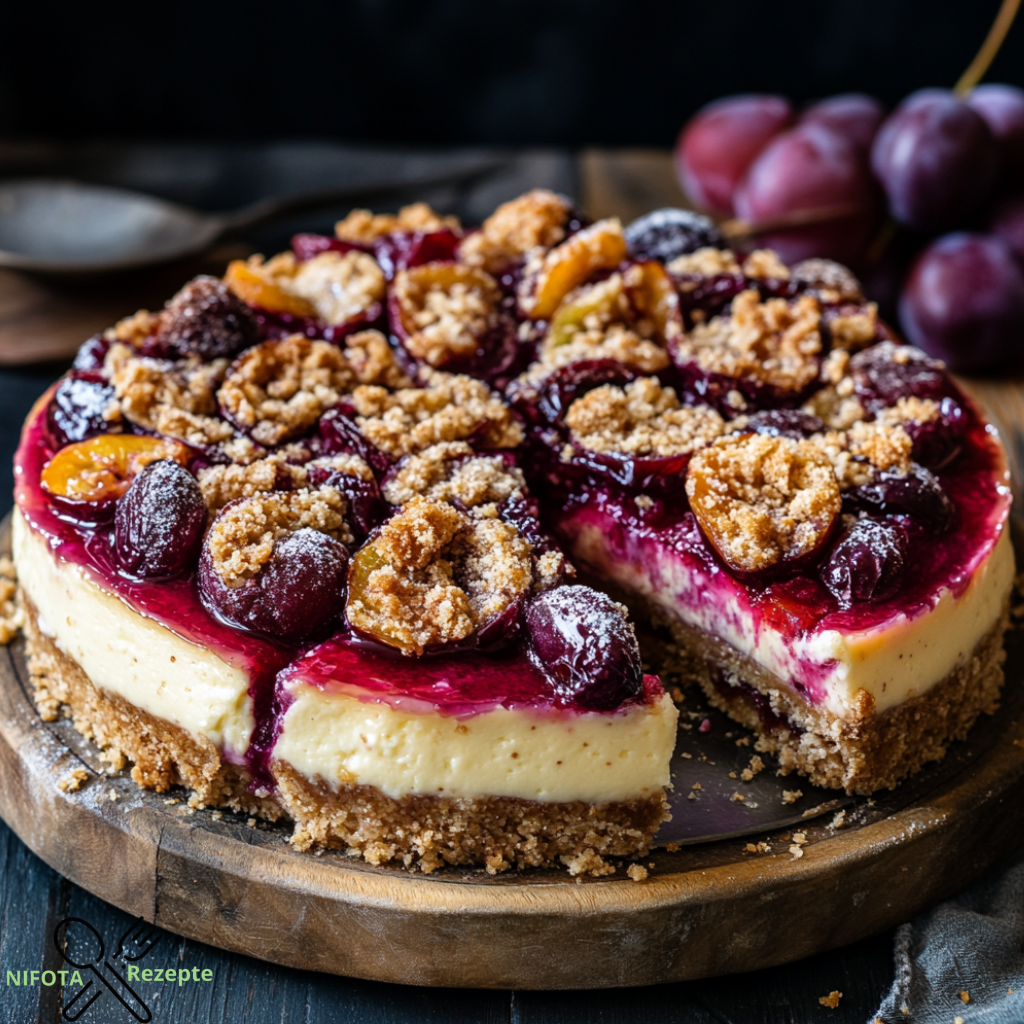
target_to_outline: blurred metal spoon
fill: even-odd
[[[468,184],[505,167],[507,160],[491,160],[441,175],[264,200],[232,213],[207,214],[152,196],[123,189],[55,179],[29,179],[0,182],[0,267],[53,276],[93,275],[147,267],[202,253],[217,241],[289,214],[335,206],[366,204],[437,187]]]

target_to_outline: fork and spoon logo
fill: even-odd
[[[79,918],[67,917],[56,926],[53,938],[57,952],[67,964],[81,971],[90,971],[93,976],[75,996],[63,1007],[62,1018],[69,1022],[78,1020],[105,992],[109,992],[141,1024],[148,1024],[152,1019],[151,1010],[106,957],[104,943],[97,930],[88,922]],[[138,962],[148,955],[161,937],[160,931],[140,917],[134,921],[118,941],[115,957],[130,963]],[[68,953],[73,940],[74,958]]]

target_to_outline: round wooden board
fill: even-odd
[[[143,791],[123,772],[105,776],[97,750],[65,722],[43,723],[31,699],[22,641],[0,653],[0,816],[41,859],[82,887],[126,911],[189,938],[288,966],[405,984],[515,988],[591,988],[652,984],[751,970],[802,958],[885,930],[961,888],[1021,841],[1024,827],[1024,634],[1014,630],[1008,637],[1008,684],[1001,714],[985,720],[937,766],[894,792],[848,805],[844,829],[809,821],[801,858],[791,856],[787,828],[764,836],[771,853],[747,854],[748,836],[652,853],[650,878],[638,884],[622,875],[576,881],[559,871],[512,873],[495,876],[451,868],[427,877],[395,868],[375,868],[339,854],[303,855],[288,846],[286,828],[248,824],[232,814],[190,813],[185,801]],[[81,767],[90,775],[81,789],[65,793],[57,784]],[[0,551],[9,547],[9,525],[2,524]]]

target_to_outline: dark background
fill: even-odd
[[[6,5],[0,30],[0,137],[19,139],[160,138],[207,140],[322,137],[351,141],[431,144],[670,145],[687,115],[717,96],[744,91],[779,91],[802,103],[838,91],[869,90],[891,105],[919,86],[952,86],[978,49],[999,6],[998,0],[724,0],[291,0],[186,0],[174,3],[64,3],[15,1]],[[1024,84],[1024,25],[1016,25],[986,80]]]

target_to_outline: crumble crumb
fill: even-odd
[[[730,798],[730,802],[744,802],[746,798],[741,794],[737,791],[732,794]]]
[[[750,743],[750,737],[742,737],[734,742],[737,747],[749,747]]]
[[[522,471],[516,466],[510,466],[499,456],[476,455],[470,445],[461,441],[438,444],[406,457],[384,484],[383,495],[392,505],[403,505],[417,495],[432,501],[451,502],[456,499],[468,509],[499,503],[515,494],[521,494],[526,486]]]
[[[406,336],[402,342],[411,355],[435,367],[453,359],[470,357],[476,352],[482,337],[497,326],[501,294],[496,281],[485,271],[461,264],[429,264],[398,272],[393,283],[392,292]]]
[[[448,504],[415,496],[382,527],[376,538],[362,550],[354,565],[347,610],[350,623],[409,655],[421,655],[426,647],[463,639],[509,607],[532,585],[531,548],[515,527],[496,519],[474,519]]]
[[[544,189],[536,189],[501,205],[484,222],[480,230],[467,236],[460,245],[459,258],[469,266],[480,266],[491,273],[499,273],[528,254],[553,248],[564,240],[571,208],[568,199]]]
[[[853,381],[849,376],[843,376],[837,383],[828,385],[812,395],[802,407],[803,411],[815,416],[822,420],[828,428],[835,430],[846,430],[866,418],[867,413],[853,392]],[[828,373],[828,359],[824,367]]]
[[[395,458],[414,453],[439,442],[463,440],[473,437],[478,448],[513,448],[522,441],[522,429],[505,404],[483,383],[467,376],[432,371],[427,374],[422,388],[405,388],[390,392],[381,387],[361,386],[352,391],[351,400],[357,414],[356,423],[364,435],[380,449]]]
[[[802,790],[783,790],[782,802],[784,805],[793,804],[802,798],[803,794]]]
[[[806,844],[807,841],[806,834],[802,832],[795,832],[792,837],[794,843],[801,846]]]
[[[725,274],[739,274],[740,267],[733,252],[712,247],[703,247],[693,252],[676,257],[665,268],[675,277],[709,277]],[[680,285],[682,291],[689,291],[696,287],[697,281],[682,281]]]
[[[606,385],[591,390],[571,404],[565,418],[574,439],[584,447],[594,451],[666,456],[688,453],[713,441],[726,431],[726,423],[715,410],[707,406],[682,407],[673,388],[662,386],[656,378],[644,377],[622,387]]]
[[[742,268],[744,274],[748,277],[756,279],[764,279],[773,278],[779,280],[789,280],[791,275],[790,269],[783,262],[776,252],[771,249],[759,249],[753,251],[743,263]]]
[[[801,846],[795,844],[790,846],[788,851],[791,855],[793,859],[799,859],[803,856],[804,852]]]
[[[844,828],[846,824],[846,811],[842,808],[834,816],[830,826],[834,830],[838,830]]]
[[[196,445],[203,445],[228,440],[234,433],[233,427],[219,418],[215,390],[225,373],[228,363],[224,358],[203,364],[195,356],[175,363],[148,357],[135,356],[125,345],[116,344],[108,351],[105,362],[120,408],[120,414],[133,423],[146,429]]]
[[[629,865],[626,871],[627,875],[635,882],[639,883],[644,881],[649,877],[649,873],[648,869],[636,863]]]
[[[240,500],[222,510],[213,521],[206,539],[214,569],[228,585],[236,586],[255,576],[270,558],[276,542],[288,534],[303,528],[313,528],[349,545],[353,539],[344,518],[347,507],[346,499],[335,487],[326,486],[314,490],[306,489],[284,492],[261,493]]]
[[[297,334],[278,341],[267,341],[247,351],[236,361],[216,396],[228,415],[242,427],[248,428],[254,440],[265,445],[273,446],[296,437],[308,430],[327,409],[332,408],[355,383],[355,376],[341,348],[328,342],[310,340]]]
[[[257,823],[255,817],[251,817],[247,819],[246,824],[250,829],[255,829]]]
[[[559,858],[562,863],[567,866],[570,876],[590,875],[596,877],[608,875],[615,873],[615,867],[607,863],[591,848],[586,848],[576,855],[563,855]]]
[[[113,327],[108,329],[104,333],[104,337],[109,341],[122,343],[134,349],[140,348],[144,341],[156,331],[160,321],[159,315],[143,309],[130,316],[122,319]]]
[[[959,997],[964,1004],[969,1003],[970,999],[969,993],[965,990],[961,990],[959,993]]]
[[[701,528],[712,540],[720,555],[737,571],[758,572],[814,549],[830,528],[842,505],[836,474],[825,456],[813,443],[757,434],[725,437],[694,454],[687,473],[686,491]]]
[[[368,244],[385,235],[400,232],[406,233],[419,232],[436,232],[447,228],[454,231],[460,230],[459,219],[453,216],[440,216],[425,202],[418,202],[401,208],[397,215],[385,214],[375,214],[365,209],[355,209],[335,225],[335,236],[341,240],[358,244]]]
[[[760,772],[765,768],[762,758],[758,755],[753,755],[750,762],[749,766],[742,771],[741,775],[741,779],[746,782],[750,781]]]
[[[115,789],[111,788],[108,792],[108,797],[111,802],[116,802],[119,798],[119,794]]]
[[[820,306],[813,296],[805,295],[792,302],[777,297],[762,302],[756,289],[748,289],[735,297],[729,315],[714,316],[707,324],[698,324],[678,342],[677,358],[694,362],[703,370],[737,378],[752,378],[784,391],[802,391],[818,377],[822,345],[820,329]]]
[[[394,351],[383,334],[379,330],[369,329],[346,336],[344,343],[344,355],[355,377],[359,384],[380,385],[391,388],[409,387],[412,382],[397,362]]]
[[[838,991],[834,990],[827,995],[819,998],[819,1003],[824,1006],[833,1009],[839,1008],[838,1007],[843,994]]]
[[[84,768],[76,768],[58,782],[57,785],[60,790],[64,792],[76,792],[89,780],[89,774]]]

